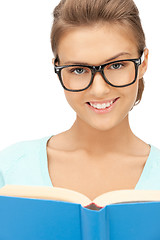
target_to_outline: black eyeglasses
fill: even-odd
[[[65,90],[73,92],[78,92],[83,91],[90,87],[93,82],[95,74],[98,72],[100,72],[103,78],[106,82],[107,83],[113,87],[126,87],[131,85],[136,82],[138,71],[138,67],[140,66],[144,59],[144,52],[139,59],[129,59],[113,61],[102,65],[97,66],[85,65],[70,65],[58,66],[56,65],[56,61],[55,59],[54,65],[55,73],[57,74],[62,85]]]

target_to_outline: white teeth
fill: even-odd
[[[110,102],[101,104],[94,104],[90,103],[91,106],[98,109],[105,109],[106,107],[110,107],[113,103],[113,101]]]

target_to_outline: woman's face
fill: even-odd
[[[120,26],[106,24],[105,26],[101,25],[90,27],[78,27],[69,31],[62,36],[59,42],[58,49],[58,54],[60,61],[60,65],[64,65],[80,63],[90,65],[100,65],[108,62],[108,59],[119,60],[139,58],[135,38],[129,30]],[[139,68],[137,80],[135,83],[129,86],[120,88],[113,87],[106,83],[101,74],[97,72],[94,78],[92,85],[87,89],[81,92],[70,92],[65,90],[65,95],[68,102],[77,114],[77,119],[82,122],[98,130],[106,131],[116,126],[126,119],[136,100],[137,96],[139,79],[143,77],[144,72],[146,71],[147,65],[148,50],[146,48],[145,53],[145,60]],[[110,107],[103,110],[97,110],[97,104],[110,103],[113,99],[118,99]],[[94,107],[90,105],[87,103],[94,104]]]

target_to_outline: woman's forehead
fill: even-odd
[[[117,55],[117,57],[133,55],[137,53],[137,47],[135,39],[133,34],[129,34],[127,30],[123,28],[112,26],[104,26],[106,27],[100,26],[102,27],[81,27],[73,29],[62,36],[59,42],[58,51],[58,55],[61,60],[66,63],[69,64],[68,61],[73,61],[79,63],[83,61],[83,63],[91,62],[97,58],[97,64],[100,60],[104,61],[111,60]]]

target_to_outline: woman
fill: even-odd
[[[0,155],[0,186],[7,184],[36,185],[47,185],[66,188],[83,193],[92,200],[99,195],[109,191],[121,189],[156,189],[160,187],[159,180],[160,150],[153,146],[146,143],[133,134],[129,124],[129,113],[135,105],[140,102],[144,87],[143,76],[147,69],[148,57],[148,50],[145,44],[145,38],[137,8],[132,0],[62,0],[54,11],[54,20],[51,33],[51,42],[54,55],[53,64],[57,75],[63,87],[67,101],[76,113],[76,120],[70,129],[55,136],[50,136],[39,140],[17,143],[2,151]]]

